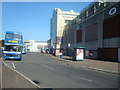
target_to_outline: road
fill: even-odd
[[[80,68],[74,67],[71,65],[67,64],[67,62],[62,61],[58,60],[60,59],[54,58],[48,55],[44,55],[40,53],[26,53],[28,54],[24,54],[23,57],[22,61],[5,61],[5,63],[11,67],[12,67],[30,79],[39,85],[40,87],[45,88],[118,88],[118,76],[114,74],[99,72],[101,71],[89,70],[84,68]]]

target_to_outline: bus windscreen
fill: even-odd
[[[21,35],[18,34],[8,33],[6,34],[6,38],[11,39],[9,38],[16,39],[21,39]]]
[[[5,46],[5,51],[17,52],[21,52],[22,51],[22,47],[21,46],[13,45],[7,45],[9,46]]]

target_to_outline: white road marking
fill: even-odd
[[[8,63],[4,62],[6,65],[13,68],[13,67],[12,63]]]
[[[53,68],[43,64],[41,66],[45,67],[46,68],[53,69]]]
[[[7,65],[4,61],[3,64],[7,66],[9,68],[17,73],[26,79],[34,85],[39,88],[41,88],[30,79],[21,73]]]
[[[94,82],[92,80],[84,78],[85,77],[81,77],[81,79],[89,82]],[[44,68],[55,69],[46,65],[42,64],[41,66],[46,67]],[[66,73],[65,71],[64,73]]]
[[[15,65],[12,61],[13,68],[15,69]]]
[[[83,80],[89,81],[90,82],[94,82],[92,80],[84,78],[80,78]]]

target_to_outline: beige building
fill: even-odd
[[[59,49],[60,47],[61,39],[63,31],[65,25],[72,20],[78,15],[80,14],[78,13],[76,13],[72,10],[68,11],[70,12],[66,11],[63,11],[59,8],[54,8],[53,14],[50,22],[50,32],[51,46],[52,48]]]

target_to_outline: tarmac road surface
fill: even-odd
[[[24,54],[23,57],[22,61],[13,61],[13,62],[9,60],[4,62],[11,67],[12,67],[33,81],[41,87],[44,88],[118,88],[118,76],[114,74],[101,72],[99,71],[91,70],[83,68],[78,67],[73,67],[66,62],[58,60],[55,58],[41,54],[42,53],[26,53],[28,54]]]

